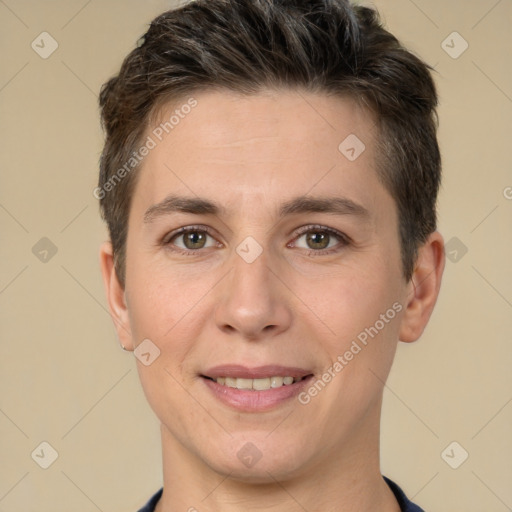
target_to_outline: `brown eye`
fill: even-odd
[[[302,230],[293,243],[293,246],[299,248],[309,250],[313,255],[316,251],[320,255],[328,252],[332,252],[342,248],[350,243],[350,241],[347,236],[332,229],[321,226],[310,226]]]
[[[188,249],[199,249],[204,247],[206,242],[206,234],[202,232],[196,231],[192,231],[194,232],[190,232],[182,234],[184,246]]]
[[[314,249],[320,249],[318,250],[326,249],[329,245],[330,239],[331,237],[329,233],[317,231],[319,232],[311,232],[306,234],[306,242],[309,248]]]
[[[188,251],[195,251],[215,246],[216,245],[215,240],[206,230],[192,227],[182,229],[167,240],[164,244],[177,250]]]

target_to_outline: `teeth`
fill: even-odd
[[[272,377],[270,380],[270,387],[274,388],[283,386],[284,381],[284,377],[279,377],[275,376],[277,377]]]
[[[302,379],[301,378],[295,379],[290,376],[274,376],[270,378],[251,379],[243,378],[219,377],[215,380],[218,384],[242,390],[256,390],[260,391],[267,390],[285,385],[289,385]]]
[[[239,389],[248,389],[246,390],[252,389],[253,385],[253,381],[252,379],[238,378],[236,380],[236,387]]]
[[[257,390],[265,390],[270,389],[271,385],[271,379],[269,378],[264,378],[260,379],[253,379],[252,382],[252,389]]]
[[[229,387],[236,387],[237,379],[226,377],[225,380],[225,385]]]

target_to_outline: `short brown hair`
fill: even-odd
[[[370,108],[377,118],[379,133],[379,177],[397,204],[403,273],[406,280],[411,278],[419,247],[436,228],[436,204],[441,174],[441,159],[436,136],[437,124],[437,94],[430,67],[402,46],[394,36],[384,29],[375,9],[353,5],[347,0],[196,0],[180,8],[166,12],[155,18],[135,49],[125,58],[119,73],[103,85],[100,95],[101,118],[106,138],[101,158],[98,190],[102,217],[107,223],[113,247],[117,275],[124,286],[127,229],[130,204],[138,172],[123,173],[122,179],[113,180],[140,144],[154,114],[167,102],[207,89],[224,89],[253,95],[264,88],[300,88],[307,91],[350,97]]]

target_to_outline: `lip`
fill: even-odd
[[[297,367],[289,367],[278,365],[267,365],[251,368],[240,365],[235,365],[227,364],[213,367],[205,371],[201,376],[208,377],[215,379],[219,377],[244,378],[250,379],[267,378],[275,376],[290,376],[297,379],[302,378],[313,373],[311,370]]]
[[[222,365],[211,368],[201,375],[201,380],[217,400],[239,412],[249,412],[253,413],[269,411],[285,404],[298,395],[308,385],[313,377],[313,373],[302,368],[271,365],[250,368],[238,365]],[[260,378],[268,378],[274,376],[289,376],[303,379],[290,385],[284,385],[280,387],[262,391],[252,390],[241,390],[219,384],[212,379],[220,377],[245,378],[255,379]]]

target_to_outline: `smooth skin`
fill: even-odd
[[[402,272],[396,203],[378,178],[375,147],[376,127],[372,115],[349,99],[296,90],[263,91],[250,97],[223,90],[194,94],[198,105],[143,159],[131,205],[128,228],[125,288],[121,286],[114,270],[111,244],[105,241],[100,250],[101,267],[110,309],[121,344],[132,351],[145,339],[151,340],[162,353],[149,367],[136,360],[143,391],[161,423],[164,491],[156,512],[198,511],[203,512],[276,511],[399,512],[399,506],[381,475],[379,461],[379,426],[384,383],[390,371],[398,341],[413,342],[422,334],[437,300],[445,261],[442,236],[435,231],[420,249],[412,280],[406,282]],[[397,301],[403,308],[306,406],[294,398],[266,412],[241,412],[217,401],[199,374],[218,364],[238,364],[250,367],[273,364],[306,368],[319,377],[346,351],[359,333],[371,326]],[[342,198],[359,206],[336,213],[299,210],[279,216],[282,205],[302,196],[327,199]],[[211,201],[221,208],[216,214],[175,211],[161,206],[170,195]],[[367,148],[352,162],[337,149],[349,134],[355,134]],[[235,250],[250,235],[263,250],[252,263],[247,263]],[[263,454],[260,460],[250,468],[241,463],[236,453],[249,441]],[[160,116],[165,121],[180,104],[171,104]],[[188,237],[175,231],[188,226],[194,231]]]

